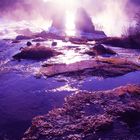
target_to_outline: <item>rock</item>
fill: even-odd
[[[35,35],[35,37],[44,39],[45,37],[46,39],[47,33],[46,31],[43,31]]]
[[[100,55],[102,56],[106,56],[117,55],[115,54],[117,53],[112,50],[108,48],[107,48],[100,44],[96,44],[93,48],[85,52],[85,54],[87,54],[91,56],[96,56]]]
[[[20,40],[13,40],[12,43],[20,43]]]
[[[32,46],[32,44],[29,40],[26,45],[28,46]]]
[[[84,8],[78,8],[76,15],[76,22],[75,20],[76,25],[76,29],[81,32],[90,33],[94,32],[95,30],[95,28],[90,17]]]
[[[21,52],[13,56],[13,58],[18,60],[23,59],[31,59],[35,60],[46,59],[54,56],[57,55],[62,54],[50,48],[43,46],[30,46],[32,47],[27,47],[23,49],[22,50]]]
[[[78,35],[79,36],[82,38],[84,38],[88,40],[88,41],[92,41],[98,39],[105,38],[107,37],[105,33],[102,31],[95,30],[95,27],[93,21],[92,23],[92,19],[88,14],[84,8],[78,8],[77,12],[76,13],[75,26],[76,24],[76,32]]]
[[[108,58],[99,58],[92,60],[82,60],[82,61],[69,64],[61,63],[63,64],[53,64],[49,65],[47,64],[43,64],[43,67],[40,69],[40,73],[47,76],[52,76],[56,75],[63,74],[73,75],[73,73],[77,74],[81,73],[79,74],[83,75],[81,74],[85,75],[87,70],[87,75],[93,75],[94,72],[94,76],[109,77],[114,77],[126,74],[126,73],[138,70],[140,70],[140,67],[132,62],[126,61],[125,59],[117,58],[110,58],[106,57]],[[89,70],[90,68],[90,72]]]
[[[112,55],[117,55],[115,54],[117,53],[112,50],[108,48],[105,48],[103,45],[99,44],[100,45],[96,45],[92,48],[93,52],[95,52],[96,55],[107,55],[105,54]]]
[[[126,47],[128,43],[122,38],[116,37],[107,37],[109,38],[105,38],[97,41],[97,42],[108,45],[120,47]]]
[[[52,42],[51,46],[52,45],[53,46],[57,46],[57,42]]]
[[[19,35],[18,35],[15,40],[28,40],[33,38],[29,36]]]
[[[129,93],[130,97],[124,96],[124,98],[120,98],[119,92],[123,92],[123,94],[128,94],[123,89],[129,89],[130,84],[125,86],[121,87],[111,90],[106,91],[88,92],[84,91],[76,92],[77,93],[72,95],[65,98],[65,102],[61,108],[55,109],[51,111],[47,114],[43,116],[39,116],[34,118],[31,126],[26,132],[22,140],[32,140],[33,138],[36,140],[40,140],[43,138],[45,140],[62,139],[66,140],[70,139],[79,140],[89,140],[88,138],[92,139],[99,138],[103,138],[110,139],[110,135],[114,139],[117,135],[117,139],[131,138],[132,131],[131,130],[135,131],[134,137],[138,138],[140,130],[137,129],[137,126],[135,129],[135,124],[140,122],[140,100],[139,102],[140,96],[140,85],[131,85],[132,89]],[[95,115],[90,115],[86,114],[85,110],[86,104],[93,105],[93,112],[95,107],[97,110],[96,105],[100,106],[99,111],[101,107],[103,112],[97,111]],[[126,129],[128,133],[123,133],[120,129]],[[130,96],[137,91],[137,96]],[[131,116],[134,120],[134,124],[131,118]],[[123,123],[122,122],[126,125],[118,125]]]
[[[108,45],[112,45],[110,46],[114,47],[129,48],[132,49],[140,49],[140,41],[139,41],[140,39],[140,35],[134,35],[136,36],[121,37],[110,37],[99,40],[97,42]]]
[[[41,45],[40,43],[36,43],[37,48],[38,46],[42,46]]]
[[[134,95],[139,95],[140,94],[139,90],[140,92],[140,86],[128,84],[127,86],[121,87],[118,88],[113,91],[116,95],[122,96],[127,93],[131,93],[131,95],[136,96]]]
[[[87,41],[88,42],[89,41],[85,38],[82,38],[72,37],[68,39],[70,40],[69,41],[74,44],[87,44],[88,45]]]

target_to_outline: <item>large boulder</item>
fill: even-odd
[[[57,55],[62,54],[58,52],[53,49],[49,48],[50,47],[40,46],[29,46],[31,47],[26,47],[21,50],[21,52],[13,56],[13,58],[17,60],[26,59],[34,59],[32,60],[46,59]]]
[[[87,54],[92,56],[96,56],[100,55],[103,56],[107,56],[116,55],[117,53],[111,49],[109,48],[107,48],[100,44],[98,44],[96,45],[88,51],[84,52]]]
[[[84,8],[78,8],[76,15],[76,22],[75,20],[76,25],[76,29],[81,32],[89,33],[93,33],[95,30],[95,28],[90,17],[87,12],[86,12]]]
[[[99,39],[106,38],[106,34],[102,31],[99,31],[95,29],[94,23],[93,23],[91,18],[89,14],[88,14],[84,8],[78,8],[77,12],[76,13],[76,17],[75,24],[77,32],[76,32],[80,37],[88,39],[90,42],[90,40],[94,40]]]
[[[97,45],[95,45],[92,49],[95,53],[97,55],[115,55],[117,53],[112,50],[103,46],[104,45],[99,44]]]

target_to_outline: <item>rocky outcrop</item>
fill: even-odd
[[[139,35],[134,35],[126,37],[119,37],[121,38],[117,37],[110,37],[99,40],[96,42],[102,43],[108,45],[112,45],[110,46],[125,48],[136,49],[140,49],[140,40],[139,42],[140,38],[140,35],[138,34]]]
[[[44,66],[40,69],[40,73],[43,75],[48,76],[52,76],[60,74],[65,74],[80,73],[81,75],[83,74],[81,73],[86,74],[86,71],[88,71],[87,74],[90,74],[95,76],[110,77],[114,77],[118,76],[123,75],[130,72],[140,70],[140,67],[132,62],[125,60],[127,59],[115,58],[94,58],[96,59],[86,60],[82,60],[82,61],[69,64],[63,64],[65,63],[59,64],[49,64],[47,63],[42,65]]]
[[[100,44],[98,44],[93,47],[93,48],[86,52],[86,54],[88,54],[92,56],[98,56],[99,55],[104,56],[107,55],[105,56],[109,55],[107,56],[112,55],[116,55],[116,52],[115,52],[109,48],[107,48]]]
[[[36,60],[45,59],[58,55],[62,54],[61,53],[56,51],[56,50],[53,49],[45,46],[36,45],[38,46],[32,46],[23,48],[20,53],[17,54],[12,57],[17,60],[26,59],[31,59]]]
[[[127,85],[126,86],[117,88],[112,90],[105,91],[91,92],[79,92],[70,96],[65,99],[65,102],[62,108],[55,109],[51,111],[47,114],[43,116],[38,116],[33,119],[31,127],[25,132],[23,140],[55,140],[53,139],[62,140],[79,140],[100,139],[104,138],[105,139],[125,139],[127,136],[127,139],[138,139],[140,132],[137,126],[140,121],[140,85]],[[135,133],[130,132],[133,130]],[[125,133],[123,132],[125,129]]]
[[[108,48],[106,48],[102,45],[98,44],[100,45],[96,45],[93,47],[93,51],[94,51],[96,55],[105,55],[106,54],[111,55],[115,55],[117,53],[112,50]]]
[[[80,7],[80,9],[79,7],[76,13],[75,26],[76,24],[76,32],[78,35],[79,36],[82,38],[84,38],[88,40],[94,40],[98,39],[105,38],[107,37],[105,33],[102,31],[95,30],[95,27],[93,21],[92,23],[92,18],[90,16],[84,8]]]
[[[78,8],[76,15],[76,22],[75,20],[76,25],[76,29],[81,32],[89,33],[93,33],[95,30],[95,28],[90,17],[84,8]]]
[[[22,35],[18,35],[15,40],[28,40],[33,38],[34,37]]]

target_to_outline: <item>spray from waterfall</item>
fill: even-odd
[[[66,13],[66,20],[71,19],[71,23],[67,21],[66,23],[66,27],[70,29],[74,29],[75,27],[74,23],[72,22],[76,17],[75,13],[74,13],[76,8],[82,6],[89,14],[92,19],[93,23],[97,29],[103,30],[108,36],[121,36],[126,29],[130,26],[135,25],[133,18],[135,14],[139,8],[140,3],[136,0],[97,0],[73,0],[69,1],[65,0],[1,0],[0,3],[0,24],[4,21],[8,21],[8,23],[11,22],[10,24],[23,21],[26,22],[32,25],[29,27],[35,27],[39,28],[43,30],[47,30],[51,24],[52,17],[53,17],[56,12],[63,9]]]

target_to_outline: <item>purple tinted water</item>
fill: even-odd
[[[74,89],[81,90],[93,91],[98,90],[105,90],[112,89],[116,87],[132,83],[140,84],[140,72],[132,72],[123,76],[113,78],[109,78],[105,79],[97,77],[89,77],[83,78],[78,75],[78,77],[74,79],[70,77],[65,77],[61,76],[66,80],[59,80],[59,77],[54,77],[45,79],[45,78],[36,79],[33,75],[32,69],[40,66],[40,62],[29,61],[29,62],[24,61],[22,62],[14,62],[10,60],[12,55],[21,47],[20,45],[12,46],[4,42],[0,46],[0,140],[5,140],[3,139],[12,140],[17,140],[21,138],[26,129],[30,126],[32,118],[36,116],[45,114],[49,111],[55,108],[61,107],[64,102],[64,98],[69,95],[74,91],[64,90],[60,90],[52,91],[55,89],[68,85]]]

